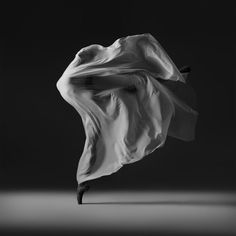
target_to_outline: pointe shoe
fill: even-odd
[[[87,185],[79,185],[77,189],[77,200],[78,204],[82,204],[82,200],[84,192],[89,190],[91,188]]]
[[[82,199],[84,192],[85,191],[81,191],[77,193],[77,200],[78,204],[82,204]]]

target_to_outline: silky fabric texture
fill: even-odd
[[[178,95],[179,88],[186,83],[185,79],[167,54],[155,38],[150,34],[141,34],[118,39],[111,46],[105,47],[95,44],[81,49],[67,68],[57,83],[57,87],[63,97],[81,116],[86,136],[85,146],[77,170],[77,180],[79,184],[83,182],[111,174],[119,170],[123,165],[132,163],[140,160],[164,144],[168,135],[186,141],[192,141],[195,136],[195,129],[198,113],[182,99]],[[184,94],[187,89],[183,86],[179,94]]]

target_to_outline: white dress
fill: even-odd
[[[65,71],[57,83],[57,87],[64,99],[75,108],[82,118],[86,136],[85,146],[77,170],[77,180],[79,184],[83,182],[111,174],[117,171],[125,164],[129,164],[140,160],[164,144],[168,135],[187,141],[194,139],[196,122],[198,113],[189,106],[164,84],[168,80],[174,83],[186,83],[184,78],[162,47],[151,34],[141,34],[117,39],[110,47],[104,47],[100,45],[91,45],[80,50]]]

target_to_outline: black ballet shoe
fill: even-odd
[[[86,184],[87,185],[83,184],[80,184],[77,189],[77,200],[78,204],[82,204],[82,200],[84,192],[88,191],[90,188],[90,186]]]
[[[189,66],[184,66],[182,67],[178,70],[182,73],[190,73],[191,71],[191,67]]]
[[[82,199],[84,192],[83,190],[83,192],[81,191],[77,193],[77,200],[78,204],[82,204]]]

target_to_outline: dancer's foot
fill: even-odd
[[[82,200],[84,192],[89,190],[90,187],[88,187],[90,186],[84,183],[82,183],[78,185],[77,192],[77,198],[78,204],[82,204]]]

